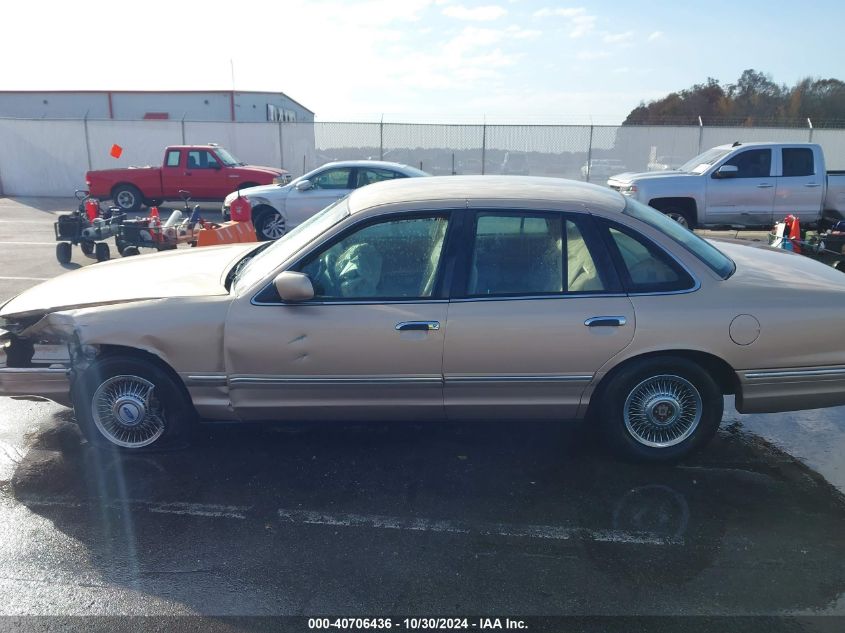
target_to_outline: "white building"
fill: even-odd
[[[283,93],[240,91],[0,91],[0,118],[49,119],[86,119],[140,120],[233,121],[254,122],[261,121],[314,122],[314,113]]]

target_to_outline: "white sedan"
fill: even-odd
[[[353,190],[372,183],[402,178],[428,176],[426,172],[406,165],[392,162],[366,160],[330,162],[286,184],[275,184],[253,187],[229,194],[224,201],[222,212],[224,219],[229,220],[231,203],[240,195],[248,199],[252,208],[252,217],[258,240],[274,240],[338,199],[344,197]]]

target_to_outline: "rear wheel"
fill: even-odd
[[[675,208],[667,208],[660,211],[682,226],[691,230],[695,228],[695,223],[693,217],[687,210]]]
[[[95,246],[93,242],[87,241],[80,241],[80,248],[83,254],[90,257],[94,254]]]
[[[135,246],[127,246],[120,251],[122,256],[125,257],[135,256],[140,254],[139,248]]]
[[[112,193],[112,197],[115,204],[118,207],[124,212],[135,212],[140,210],[143,200],[141,193],[135,186],[126,184],[116,186]]]
[[[632,362],[613,376],[599,397],[600,422],[606,437],[614,449],[630,457],[652,461],[667,461],[679,459],[698,449],[711,439],[721,422],[723,411],[723,397],[719,388],[709,374],[696,364],[683,358],[657,357]]]
[[[248,182],[244,183],[242,183],[238,188],[238,190],[241,190],[254,187],[260,186],[258,183]]]
[[[88,440],[98,445],[127,450],[135,450],[161,446],[186,435],[194,421],[193,409],[182,389],[166,371],[156,363],[138,358],[119,356],[107,356],[98,360],[76,380],[73,391],[76,419]]]
[[[256,210],[254,223],[257,237],[259,241],[266,241],[278,239],[283,236],[286,230],[284,218],[277,210],[269,207],[264,207]]]

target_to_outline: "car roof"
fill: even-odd
[[[466,176],[439,176],[382,181],[353,191],[349,198],[349,207],[351,214],[379,206],[403,203],[422,203],[428,201],[444,201],[453,200],[457,202],[492,201],[549,202],[570,205],[575,209],[587,208],[612,212],[619,212],[625,208],[625,199],[621,194],[608,188],[579,181],[550,177],[470,175]]]
[[[322,165],[315,169],[322,169],[328,167],[372,167],[377,168],[402,169],[412,169],[409,165],[394,162],[377,160],[363,159],[358,160],[331,161]]]

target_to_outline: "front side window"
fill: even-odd
[[[578,224],[557,214],[544,215],[513,213],[483,213],[478,216],[467,284],[467,296],[545,295],[569,292],[598,292],[606,290]]]
[[[317,254],[309,257],[300,269],[312,282],[317,300],[415,299],[432,297],[449,219],[443,216],[393,219],[366,226],[348,235]]]
[[[350,168],[343,168],[341,169],[330,169],[314,176],[310,180],[313,189],[349,189]]]
[[[736,155],[723,164],[728,165],[736,166],[738,170],[735,178],[762,178],[770,176],[771,170],[771,149],[756,149],[742,152]]]
[[[212,153],[206,150],[192,150],[188,152],[188,161],[187,168],[192,169],[212,169],[220,166],[218,161]]]
[[[782,176],[787,177],[795,177],[810,176],[814,174],[814,166],[813,151],[809,148],[782,148]]]

